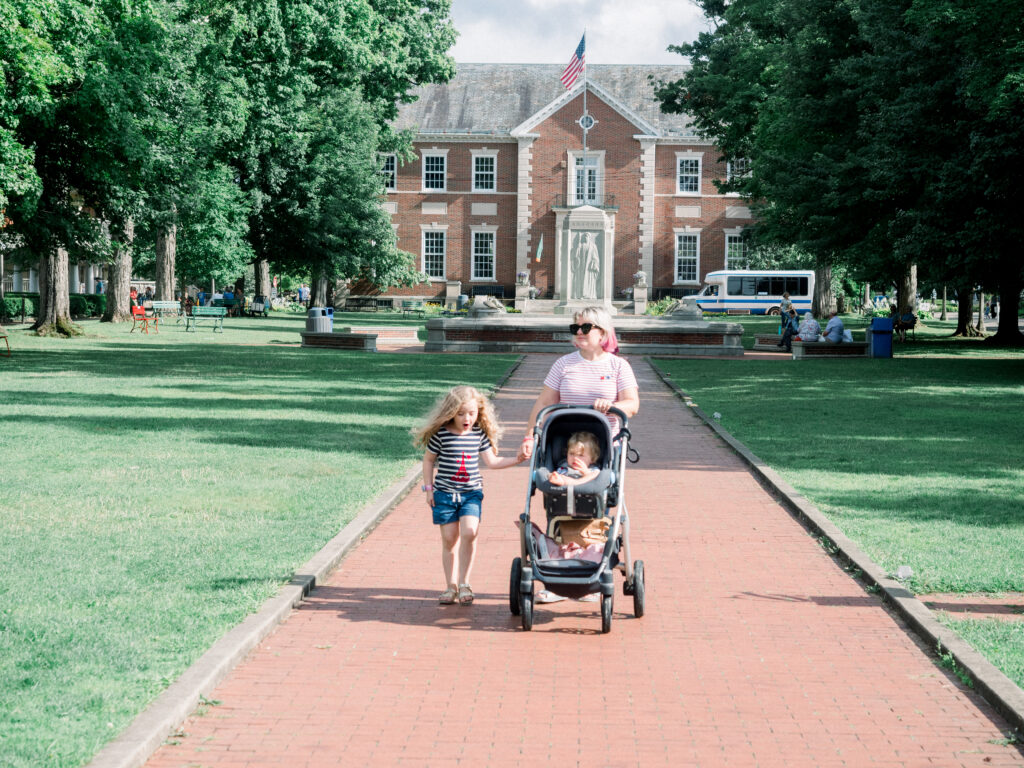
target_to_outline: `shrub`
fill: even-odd
[[[668,308],[674,303],[675,299],[667,296],[656,301],[647,303],[646,315],[652,315],[657,316],[664,315]]]
[[[69,308],[71,316],[76,317],[81,317],[90,316],[92,308],[90,303],[83,295],[73,294],[69,298]]]
[[[38,294],[26,295],[22,294],[14,295],[7,294],[0,306],[0,314],[9,319],[20,318],[22,313],[23,300],[24,302],[24,311],[25,317],[34,317],[36,313]]]

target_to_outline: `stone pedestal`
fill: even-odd
[[[697,302],[697,296],[687,296],[678,300],[672,308],[666,314],[677,320],[702,320],[703,316],[703,312]]]
[[[641,285],[633,285],[634,315],[645,315],[647,307],[649,288],[647,284]]]
[[[458,298],[461,293],[461,281],[453,280],[448,280],[446,284],[444,308],[449,311],[454,311],[458,309]]]
[[[581,206],[560,217],[557,223],[555,288],[557,303],[554,309],[555,314],[570,315],[585,307],[596,305],[604,307],[611,314],[617,313],[612,304],[613,297],[614,223],[603,211],[593,206]]]
[[[529,285],[524,285],[516,284],[515,289],[514,308],[522,312],[526,312],[530,311],[530,307],[531,295],[534,289]]]

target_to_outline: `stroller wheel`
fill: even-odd
[[[611,629],[613,605],[613,595],[602,595],[601,604],[601,613],[602,625],[601,632],[604,634],[609,633]]]
[[[522,626],[524,631],[531,631],[533,624],[533,616],[534,598],[532,591],[529,593],[521,592],[521,618]]]
[[[633,596],[634,616],[640,619],[644,614],[645,594],[644,565],[643,561],[634,561]]]
[[[520,606],[521,592],[520,586],[522,571],[522,559],[517,557],[513,560],[511,569],[509,591],[509,607],[512,614],[516,616],[520,615],[521,610]]]

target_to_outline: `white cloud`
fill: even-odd
[[[645,2],[624,2],[620,0],[521,0],[512,4],[490,0],[453,0],[452,17],[460,36],[452,52],[457,62],[566,63],[587,27],[587,60],[593,64],[630,63],[684,63],[681,56],[666,51],[668,45],[690,42],[707,26],[700,9],[690,0],[652,0]]]

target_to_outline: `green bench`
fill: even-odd
[[[180,322],[181,306],[180,302],[176,301],[160,301],[154,300],[148,303],[149,307],[152,311],[155,317],[162,318],[173,315],[179,317],[178,322]]]
[[[425,316],[425,309],[424,302],[420,300],[401,300],[401,311],[403,316],[410,314],[417,314],[422,317]]]
[[[186,317],[186,331],[190,330],[194,331],[199,323],[206,319],[212,320],[214,333],[219,329],[223,333],[223,320],[227,313],[227,308],[222,306],[204,307],[197,306],[192,308],[192,313]]]
[[[213,301],[212,306],[215,308],[224,308],[229,315],[240,315],[244,308],[245,298],[236,298],[234,299],[218,299]]]

